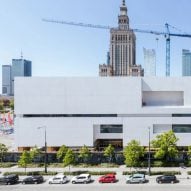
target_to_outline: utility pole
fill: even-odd
[[[148,154],[148,174],[150,177],[151,173],[151,163],[150,150],[150,127],[148,127],[149,131],[149,141]]]
[[[44,128],[44,142],[45,140],[44,145],[45,149],[44,154],[44,172],[47,173],[47,144],[46,131],[46,126],[40,126],[42,127],[38,127],[38,129]]]

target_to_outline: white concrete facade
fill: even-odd
[[[16,147],[23,147],[44,146],[44,133],[43,129],[38,129],[39,126],[46,126],[47,136],[47,143],[49,147],[58,147],[64,144],[68,146],[74,147],[86,145],[92,147],[94,146],[97,139],[121,139],[124,146],[133,139],[140,141],[141,145],[148,146],[148,136],[149,132],[148,127],[151,127],[151,140],[159,133],[176,128],[176,135],[179,138],[178,145],[183,146],[190,145],[191,127],[191,77],[175,78],[168,77],[162,78],[150,77],[146,78],[136,77],[110,77],[104,78],[94,77],[76,77],[70,78],[58,77],[54,78],[44,77],[30,77],[32,78],[17,77],[15,80],[15,123]],[[101,133],[100,125],[122,125],[122,133]]]

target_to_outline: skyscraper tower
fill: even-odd
[[[122,0],[122,4],[120,7],[120,13],[118,17],[118,27],[116,28],[112,28],[110,31],[110,52],[109,50],[110,58],[110,62],[108,66],[106,67],[111,68],[111,76],[139,76],[143,75],[143,71],[141,67],[136,65],[136,37],[132,29],[130,29],[129,24],[129,18],[127,14],[127,7],[125,3],[125,0]],[[99,70],[99,71],[100,76],[104,76],[106,75],[102,75],[102,70],[105,71],[105,64],[104,66],[100,65]]]
[[[11,95],[11,86],[12,88],[11,79],[11,65],[2,65],[2,94],[7,95]]]
[[[24,77],[28,77],[32,76],[32,62],[28,60],[23,59],[23,57],[21,54],[21,59],[12,59],[12,73],[11,77],[12,83],[12,90],[11,92],[13,96],[14,94],[14,78],[17,77],[21,76]]]
[[[147,76],[156,76],[156,53],[154,49],[149,49],[143,48],[144,56],[144,75]]]
[[[182,52],[182,76],[191,76],[191,52],[188,50],[183,49]]]
[[[122,5],[120,8],[120,14],[118,17],[118,28],[115,28],[111,29],[110,34],[110,66],[111,64],[113,70],[112,72],[114,76],[126,76],[130,75],[130,66],[136,65],[135,64],[135,53],[136,49],[135,44],[136,38],[134,33],[129,27],[129,19],[127,13],[127,8],[125,4],[125,0],[123,0]]]

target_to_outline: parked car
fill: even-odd
[[[178,182],[178,181],[175,175],[162,175],[164,176],[160,176],[156,178],[156,182],[160,184],[163,183],[174,183]]]
[[[59,174],[61,175],[57,175],[49,179],[48,182],[50,184],[63,184],[68,182],[69,181],[67,177],[65,175]]]
[[[126,183],[130,183],[128,184],[135,183],[143,183],[147,182],[146,177],[145,179],[145,174],[133,174],[131,175],[126,177]]]
[[[77,176],[76,176],[71,179],[71,181],[73,184],[78,183],[85,183],[86,184],[91,182],[91,175],[89,174],[81,174]]]
[[[6,176],[0,177],[0,184],[10,185],[11,184],[16,184],[18,182],[19,178],[19,176],[15,174],[10,174],[12,175],[8,175]]]
[[[22,180],[22,184],[37,184],[45,182],[44,181],[44,180],[43,176],[39,175],[35,176],[29,176],[25,178]]]
[[[112,183],[116,182],[116,178],[115,174],[106,174],[108,175],[101,176],[98,181],[100,182],[98,183]]]

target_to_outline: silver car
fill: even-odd
[[[147,181],[144,174],[132,174],[134,175],[127,176],[126,179],[126,183],[130,183],[128,184],[135,183],[143,183],[147,182]]]

